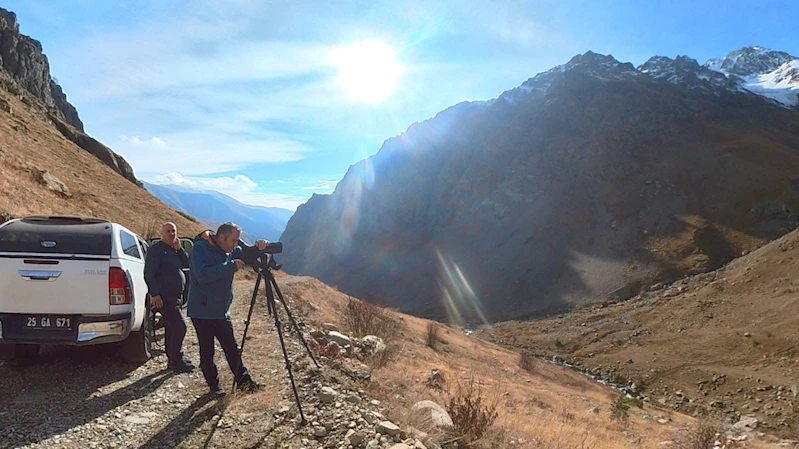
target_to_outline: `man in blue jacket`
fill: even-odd
[[[225,393],[219,383],[218,371],[214,359],[215,354],[214,339],[218,340],[221,345],[229,366],[236,379],[236,385],[240,390],[252,392],[262,388],[252,378],[243,363],[234,334],[230,316],[230,309],[233,299],[233,280],[235,272],[245,267],[245,263],[238,258],[241,249],[238,244],[242,229],[238,225],[229,222],[221,225],[214,234],[210,231],[205,231],[196,237],[189,257],[190,269],[190,279],[187,314],[191,319],[198,338],[200,355],[200,366],[211,393],[222,397]],[[255,243],[259,250],[263,250],[270,244],[265,240],[259,240]]]

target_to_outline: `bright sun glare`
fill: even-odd
[[[383,41],[375,39],[371,39],[358,42],[336,50],[331,54],[331,58],[339,70],[338,82],[349,94],[353,100],[365,102],[378,102],[387,98],[396,90],[399,79],[405,71],[404,67],[397,61],[395,51]]]

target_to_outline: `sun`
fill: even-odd
[[[338,82],[348,93],[354,101],[365,102],[377,102],[387,99],[397,88],[399,80],[405,71],[404,67],[398,62],[395,51],[386,43],[377,39],[363,40],[335,50],[330,55],[332,62],[337,66],[339,73]]]

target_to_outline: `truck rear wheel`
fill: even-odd
[[[130,363],[140,364],[148,361],[152,355],[152,336],[153,338],[151,315],[148,304],[141,327],[138,331],[132,331],[126,339],[121,342],[120,349],[120,354],[123,360]]]

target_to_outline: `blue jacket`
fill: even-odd
[[[231,261],[239,257],[242,248],[236,247],[229,255],[220,249],[213,241],[214,234],[209,231],[205,231],[196,237],[189,257],[190,271],[190,280],[187,309],[187,317],[201,319],[222,319],[230,317],[230,309],[233,299],[233,279],[238,267]]]

